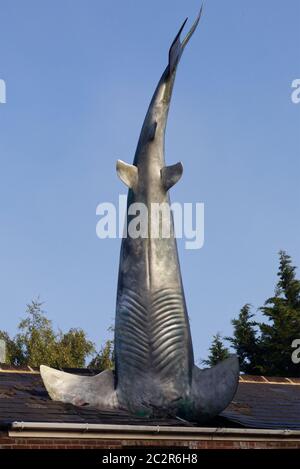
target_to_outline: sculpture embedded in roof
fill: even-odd
[[[52,399],[79,405],[89,404],[100,409],[126,409],[135,414],[152,415],[177,415],[183,418],[201,422],[205,421],[221,412],[231,401],[237,388],[239,373],[238,359],[234,355],[210,369],[200,370],[195,364],[189,322],[183,288],[172,219],[170,225],[170,236],[164,237],[160,230],[153,230],[152,223],[158,223],[151,216],[151,204],[170,204],[169,190],[181,177],[183,170],[181,162],[171,166],[165,166],[164,151],[165,129],[177,67],[184,49],[198,25],[203,8],[187,35],[181,43],[180,36],[186,22],[181,27],[170,48],[168,64],[161,77],[153,96],[145,118],[132,165],[117,161],[117,173],[128,188],[127,210],[132,204],[140,203],[148,208],[147,236],[123,237],[120,256],[115,325],[115,372],[107,370],[93,377],[78,376],[41,366],[41,374],[45,385]],[[128,215],[127,224],[132,218]]]

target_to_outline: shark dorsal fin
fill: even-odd
[[[173,186],[174,186],[181,177],[183,172],[183,166],[181,162],[178,163],[170,166],[166,166],[161,169],[161,176],[163,185],[165,190],[167,191]]]
[[[126,186],[131,189],[134,190],[136,189],[138,181],[138,169],[136,166],[129,164],[126,163],[121,160],[118,160],[116,165],[117,173],[119,177]]]

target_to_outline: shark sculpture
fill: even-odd
[[[233,355],[213,368],[201,370],[194,363],[192,342],[174,232],[172,216],[169,225],[169,236],[163,236],[161,230],[154,231],[152,224],[158,222],[151,217],[151,204],[164,204],[169,207],[169,190],[181,177],[183,170],[181,162],[171,166],[165,166],[164,151],[165,129],[177,67],[184,49],[199,23],[202,9],[187,35],[181,43],[180,36],[187,20],[183,24],[170,47],[168,64],[161,77],[153,96],[145,118],[132,166],[119,160],[117,164],[117,172],[120,178],[128,187],[128,213],[127,224],[131,222],[130,209],[134,204],[143,204],[147,209],[147,230],[144,236],[133,237],[127,236],[123,238],[121,247],[115,325],[115,372],[107,370],[93,377],[83,377],[41,366],[41,374],[45,385],[52,399],[79,405],[89,404],[100,409],[126,409],[135,414],[144,415],[173,415],[200,422],[206,421],[221,412],[231,401],[236,391],[239,374],[238,358]]]

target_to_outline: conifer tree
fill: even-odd
[[[203,360],[203,364],[207,365],[210,367],[214,366],[218,363],[224,360],[229,357],[229,351],[224,345],[220,333],[215,334],[213,337],[212,343],[209,349],[209,355],[207,360]]]
[[[225,340],[229,341],[235,352],[239,358],[240,367],[241,371],[251,374],[259,373],[260,346],[256,329],[257,324],[253,319],[254,315],[251,311],[251,307],[249,304],[245,304],[241,309],[238,318],[231,321],[233,328],[233,337],[226,337]]]
[[[284,251],[280,251],[279,256],[280,262],[278,274],[279,279],[276,287],[274,296],[267,300],[261,310],[269,322],[260,324],[261,336],[261,363],[262,373],[277,376],[299,376],[300,372],[299,365],[292,362],[292,342],[296,339],[300,339],[300,282],[296,277],[296,267],[292,265],[291,257]]]

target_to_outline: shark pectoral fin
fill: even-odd
[[[237,356],[231,355],[229,358],[219,363],[215,366],[209,369],[200,369],[195,365],[193,369],[191,391],[189,398],[189,402],[184,403],[181,414],[185,419],[195,420],[199,423],[204,422],[214,417],[224,410],[231,402],[236,392],[239,381],[239,362]]]
[[[68,373],[51,368],[47,366],[41,365],[40,370],[41,376],[45,386],[52,400],[68,403],[78,406],[89,405],[101,409],[115,409],[119,407],[116,391],[114,385],[114,373],[110,370],[106,370],[94,376],[81,376]]]
[[[138,169],[135,165],[128,164],[120,160],[118,160],[116,165],[117,173],[119,177],[126,186],[131,189],[134,190],[136,189],[138,181]]]
[[[183,166],[181,162],[178,163],[174,165],[168,166],[167,166],[161,169],[161,176],[163,185],[166,191],[167,191],[173,186],[174,186],[181,177],[183,172]]]

